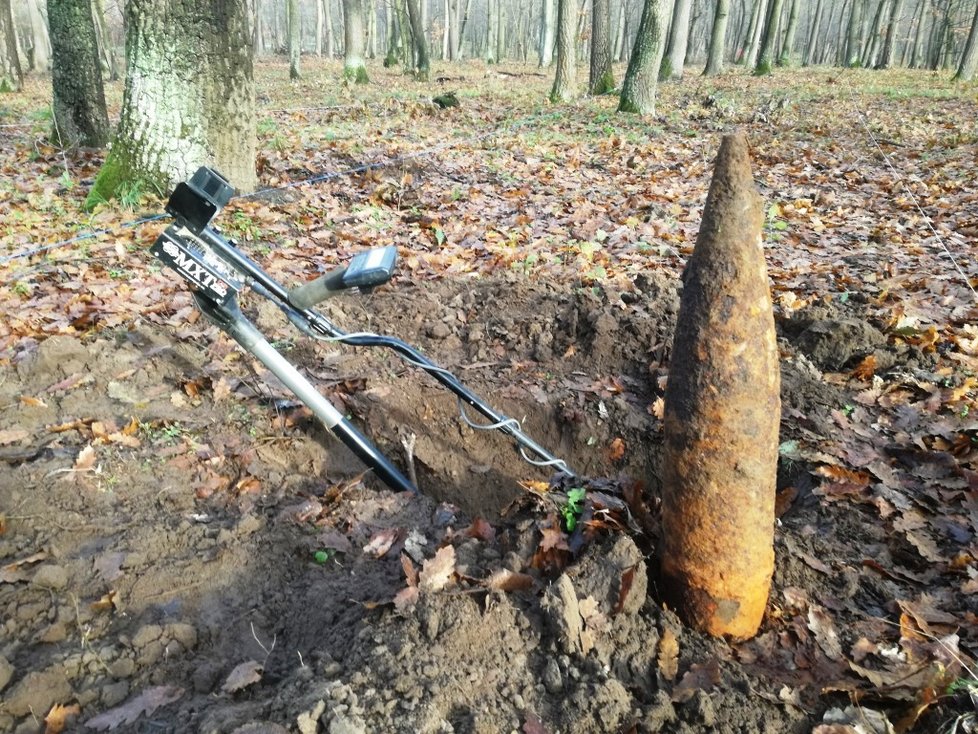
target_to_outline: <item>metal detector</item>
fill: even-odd
[[[224,237],[210,222],[232,197],[233,189],[226,179],[213,169],[201,166],[188,182],[179,182],[169,199],[165,210],[176,219],[153,244],[151,252],[193,286],[193,297],[200,311],[266,367],[304,403],[332,434],[347,446],[391,488],[398,491],[418,491],[397,467],[346,419],[264,336],[241,312],[236,296],[246,287],[275,303],[298,329],[311,338],[358,346],[381,346],[394,350],[405,362],[420,368],[457,396],[462,419],[474,429],[499,430],[515,440],[522,458],[535,466],[546,467],[574,476],[564,461],[553,456],[522,431],[519,421],[498,413],[465,386],[450,372],[434,364],[417,350],[397,338],[365,332],[345,333],[312,307],[329,297],[352,288],[367,291],[389,281],[397,264],[397,249],[393,246],[374,248],[353,257],[349,264],[288,291],[239,250],[234,241]],[[489,421],[486,425],[472,422],[464,410],[468,405]]]

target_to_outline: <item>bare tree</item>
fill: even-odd
[[[555,102],[565,102],[574,99],[577,95],[576,82],[576,61],[575,24],[577,9],[576,0],[558,0],[557,35],[557,57],[555,79],[550,95],[550,101]]]
[[[344,79],[356,83],[369,83],[369,78],[365,69],[364,52],[365,43],[363,9],[360,0],[343,0],[344,24]]]
[[[301,19],[299,9],[299,0],[287,0],[286,7],[287,21],[287,44],[289,60],[289,76],[292,81],[300,78],[301,34]]]
[[[661,80],[682,78],[689,35],[690,22],[691,0],[675,0],[668,38],[661,65],[659,76]]]
[[[787,66],[791,63],[791,59],[794,49],[794,43],[798,22],[798,0],[792,0],[789,12],[788,21],[777,64],[780,66]]]
[[[667,4],[662,0],[644,0],[640,23],[623,84],[619,103],[618,111],[650,115],[654,114],[659,69],[664,48],[664,44]]]
[[[978,67],[978,8],[976,8],[962,58],[955,75],[954,79],[958,81],[971,81],[973,78]]]
[[[555,18],[556,12],[554,0],[540,0],[541,6],[541,12],[538,55],[540,68],[549,67],[553,62],[553,56],[555,40]]]
[[[891,67],[894,51],[895,41],[899,23],[903,9],[903,0],[894,0],[887,25],[886,34],[884,43],[881,55],[875,68],[884,69]]]
[[[592,0],[592,36],[588,91],[592,95],[599,95],[608,93],[613,91],[615,87],[612,65],[611,33],[610,24],[610,0]]]
[[[76,146],[103,147],[108,141],[110,132],[91,0],[48,0],[47,7],[54,63],[52,69],[53,109],[56,137],[62,145]]]
[[[23,85],[23,72],[21,67],[15,29],[11,9],[10,0],[0,0],[0,93],[21,90]]]
[[[723,70],[725,47],[729,13],[730,0],[717,0],[710,42],[707,64],[703,74],[709,76],[720,74]]]
[[[411,30],[412,41],[414,46],[416,63],[415,68],[416,78],[420,81],[428,81],[430,74],[430,65],[427,41],[422,20],[419,0],[406,0]]]
[[[764,25],[760,54],[754,73],[756,75],[763,75],[771,72],[777,47],[778,27],[784,0],[771,0]]]

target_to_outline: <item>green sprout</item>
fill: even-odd
[[[564,524],[567,532],[573,532],[577,526],[578,520],[583,510],[583,504],[586,493],[584,487],[575,487],[568,491],[567,496],[567,503],[561,507],[560,512],[564,520]]]
[[[336,552],[332,549],[322,549],[314,552],[313,557],[314,562],[320,565],[325,565],[334,554]]]

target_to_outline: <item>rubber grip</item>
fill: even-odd
[[[289,300],[292,305],[301,310],[309,309],[338,291],[343,290],[343,277],[347,268],[340,268],[293,289],[289,293]]]

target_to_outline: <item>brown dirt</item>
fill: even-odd
[[[500,510],[524,493],[518,481],[545,478],[519,460],[503,436],[472,431],[459,419],[454,400],[422,375],[380,352],[292,342],[289,353],[404,466],[403,437],[413,432],[421,496],[394,494],[360,473],[356,460],[259,375],[211,328],[175,330],[145,323],[88,341],[56,336],[21,352],[0,386],[0,429],[23,429],[27,436],[2,454],[8,467],[0,476],[0,504],[6,513],[0,556],[8,566],[0,591],[3,614],[0,731],[41,731],[43,715],[56,703],[80,705],[76,727],[144,692],[174,685],[176,700],[116,729],[120,731],[274,732],[289,731],[509,732],[516,731],[807,732],[841,697],[821,694],[819,675],[776,653],[769,659],[688,631],[656,602],[654,539],[613,532],[586,546],[562,576],[544,575],[528,565],[538,539],[526,509],[501,518]],[[675,281],[644,279],[623,295],[584,287],[575,291],[515,277],[383,289],[366,300],[344,299],[331,306],[332,317],[351,328],[365,317],[423,348],[586,475],[641,477],[654,502],[661,429],[651,407],[660,392],[654,378],[667,359],[678,298]],[[868,595],[883,604],[896,580],[884,580],[859,565],[865,543],[895,545],[866,515],[815,502],[806,470],[786,462],[781,477],[803,490],[779,524],[771,617],[760,640],[770,642],[786,612],[785,591],[798,587],[823,604]],[[808,349],[811,324],[783,322],[785,411],[805,412],[807,431],[826,434],[830,412],[847,400],[788,339]],[[398,547],[422,561],[444,544],[454,545],[460,580],[401,613],[390,602],[406,584]],[[512,592],[488,591],[476,582],[501,568],[533,575],[532,588]],[[378,559],[363,548],[384,529],[398,530],[394,548]],[[491,541],[463,533],[477,514],[492,521],[497,533]],[[244,684],[228,677],[247,660],[262,664],[260,680]],[[287,333],[279,316],[251,302],[259,323],[273,333]],[[91,444],[96,454],[90,468],[74,470],[78,455]],[[625,440],[625,457],[612,462],[608,449],[615,437]],[[134,418],[139,447],[119,443]],[[778,697],[784,685],[802,691],[793,704]],[[626,571],[635,568],[631,590],[619,599]],[[879,347],[871,340],[847,347],[854,354]],[[836,603],[840,623],[857,611]],[[844,571],[813,568],[815,557]],[[670,671],[669,650],[678,644],[678,661]],[[335,548],[321,565],[312,554]]]

